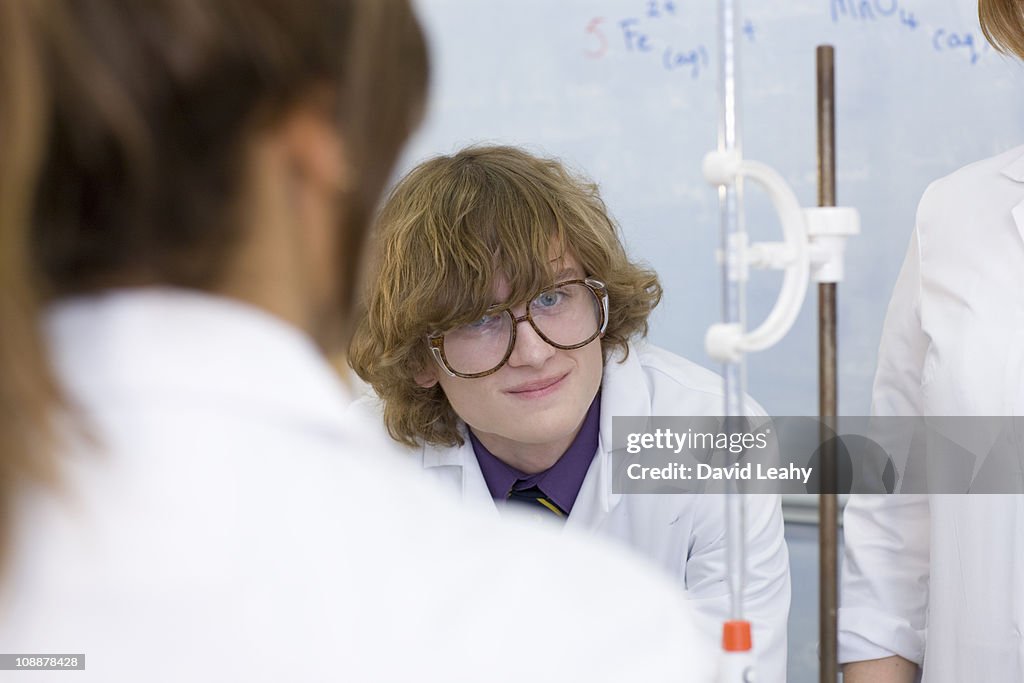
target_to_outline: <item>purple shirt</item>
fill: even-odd
[[[522,490],[536,486],[566,514],[570,513],[597,449],[599,439],[600,415],[600,391],[587,411],[579,432],[567,450],[552,467],[540,473],[526,474],[505,463],[489,452],[469,429],[470,440],[485,480],[493,499],[503,503],[513,489]]]

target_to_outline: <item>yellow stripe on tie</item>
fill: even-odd
[[[554,513],[559,517],[565,517],[564,513],[552,503],[546,499],[542,498],[537,498],[536,500]]]

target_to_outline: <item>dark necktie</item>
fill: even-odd
[[[536,486],[531,487],[523,490],[512,489],[509,494],[507,500],[510,505],[514,504],[520,506],[527,510],[535,510],[542,509],[555,516],[564,520],[566,513],[557,506],[554,502],[547,498],[543,492]]]

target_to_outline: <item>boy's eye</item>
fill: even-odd
[[[500,324],[502,316],[502,314],[488,314],[464,326],[472,330],[479,330]]]
[[[558,305],[566,295],[562,290],[551,290],[550,291],[544,292],[534,299],[533,305],[542,308],[549,308]]]

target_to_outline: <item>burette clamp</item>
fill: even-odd
[[[705,347],[711,357],[723,363],[740,362],[744,353],[766,349],[778,342],[790,329],[802,306],[806,291],[810,264],[806,218],[793,191],[777,171],[762,163],[743,159],[737,150],[717,150],[705,155],[702,167],[705,178],[714,186],[731,186],[741,178],[752,180],[766,190],[780,219],[785,239],[783,243],[762,243],[747,245],[745,239],[729,240],[726,246],[725,262],[739,264],[741,273],[747,266],[776,268],[784,271],[783,282],[776,303],[760,326],[747,333],[738,322],[712,325],[705,339]]]
[[[810,280],[821,283],[840,282],[844,275],[844,252],[847,238],[860,233],[859,212],[851,207],[802,208],[791,188],[778,172],[763,163],[743,159],[737,150],[719,151],[706,154],[702,167],[705,178],[714,186],[732,186],[740,177],[750,179],[765,189],[779,217],[784,235],[784,242],[761,242],[749,244],[745,232],[729,235],[724,253],[719,253],[719,261],[727,266],[730,281],[746,282],[749,267],[784,271],[783,282],[776,303],[760,326],[748,332],[738,323],[721,323],[710,326],[705,339],[705,347],[711,357],[722,363],[739,363],[745,353],[767,349],[782,339],[792,326],[803,304]]]

